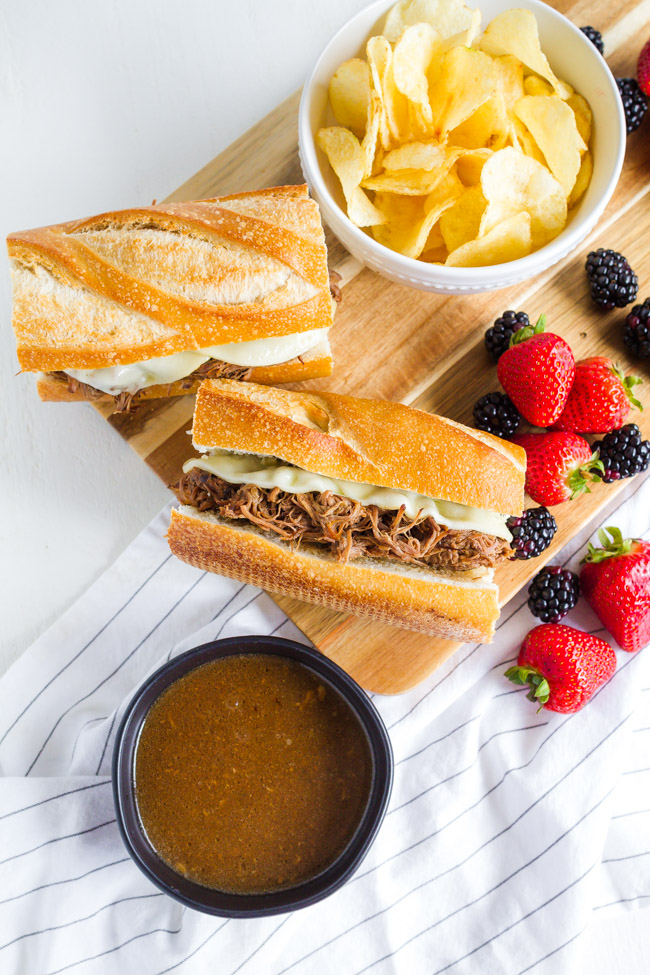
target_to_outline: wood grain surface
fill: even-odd
[[[605,354],[646,380],[637,396],[650,408],[649,365],[630,362],[621,339],[625,311],[601,312],[590,302],[583,265],[588,250],[601,246],[622,250],[640,277],[640,300],[650,293],[650,142],[647,123],[628,139],[624,170],[613,198],[595,230],[571,257],[526,283],[494,293],[465,297],[432,295],[396,285],[365,269],[328,233],[329,264],[343,275],[343,300],[338,310],[332,337],[335,366],[333,377],[297,386],[331,389],[357,395],[394,399],[471,424],[471,409],[478,396],[498,388],[496,369],[483,348],[483,332],[506,307],[527,311],[532,320],[545,311],[550,327],[569,341],[577,358]],[[367,689],[381,693],[399,693],[419,683],[460,645],[353,617],[279,596],[277,602],[320,650],[339,663]],[[257,187],[302,181],[297,151],[297,115],[300,93],[294,94],[172,194],[170,200],[198,199]],[[182,463],[191,453],[189,436],[193,397],[147,402],[132,414],[107,419],[167,484],[177,480]],[[599,4],[596,18],[593,2],[558,2],[551,4],[579,25],[596,20],[604,32],[607,60],[615,75],[634,75],[640,37],[650,35],[650,0],[641,3]],[[590,494],[553,509],[559,528],[553,543],[540,559],[510,563],[497,572],[502,606],[583,527],[597,518],[627,485],[596,485]],[[648,436],[648,421],[636,414],[633,418]]]

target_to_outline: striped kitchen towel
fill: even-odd
[[[304,639],[268,596],[256,589],[196,570],[171,558],[163,537],[170,512],[163,511],[92,588],[0,680],[0,966],[3,975],[207,973],[229,975],[455,973],[490,975],[579,971],[580,933],[608,911],[645,905],[650,901],[650,771],[648,767],[650,650],[632,656],[619,651],[617,674],[579,715],[565,716],[535,709],[502,675],[533,622],[522,594],[508,605],[492,646],[466,645],[424,684],[403,696],[373,698],[390,730],[397,764],[391,807],[374,846],[352,880],[332,897],[303,911],[265,920],[225,920],[192,912],[156,890],[129,860],[117,831],[111,797],[110,766],[114,731],[131,693],[149,672],[173,655],[214,638],[254,632]],[[607,521],[629,534],[650,536],[650,480],[631,482],[626,500]],[[598,621],[582,601],[567,621],[592,632],[603,633]],[[587,538],[576,539],[557,561],[575,568]]]

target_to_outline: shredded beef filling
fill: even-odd
[[[195,507],[200,511],[214,511],[225,518],[245,520],[290,542],[297,547],[303,542],[325,545],[343,563],[362,556],[395,559],[403,563],[461,571],[495,566],[510,556],[511,550],[506,540],[477,531],[450,529],[437,523],[431,516],[408,518],[403,508],[391,511],[372,505],[364,505],[331,492],[292,494],[278,488],[266,489],[250,484],[232,484],[197,467],[182,476],[175,490],[181,503]]]
[[[123,392],[112,396],[88,384],[74,378],[62,371],[48,373],[49,377],[66,383],[68,390],[72,393],[80,393],[89,401],[108,398],[114,400],[114,412],[118,413],[127,412],[142,398],[142,390],[133,393]],[[196,381],[201,381],[208,378],[225,378],[244,381],[250,378],[251,371],[250,367],[236,365],[216,359],[209,359],[189,375],[179,380],[182,389],[189,390]]]
[[[337,304],[341,302],[342,298],[341,287],[342,276],[336,271],[332,269],[329,269],[329,285],[332,298]]]

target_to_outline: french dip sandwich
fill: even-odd
[[[325,242],[317,204],[309,198],[306,186],[284,186],[197,202],[164,204],[107,213],[91,218],[12,234],[7,238],[14,285],[13,321],[21,370],[36,372],[38,391],[43,400],[90,400],[108,403],[119,413],[141,399],[193,393],[202,379],[221,376],[264,383],[281,383],[329,375],[333,366],[328,338],[333,316]]]
[[[190,564],[277,592],[411,629],[455,639],[490,642],[499,611],[494,569],[511,555],[507,516],[522,513],[526,456],[522,448],[458,423],[395,403],[323,393],[288,391],[224,379],[205,381],[199,389],[194,416],[193,443],[202,456],[188,460],[176,490],[182,507],[173,510],[168,537],[172,553]]]

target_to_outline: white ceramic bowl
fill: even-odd
[[[496,290],[533,277],[562,259],[577,247],[597,222],[613,193],[619,177],[625,152],[626,134],[624,114],[615,81],[603,58],[577,27],[556,10],[537,0],[481,0],[482,28],[498,14],[513,7],[527,8],[536,15],[542,47],[555,73],[567,81],[588,100],[593,112],[592,150],[594,163],[592,180],[582,200],[572,212],[565,230],[548,244],[525,257],[508,263],[480,268],[462,268],[433,265],[403,256],[378,243],[348,219],[339,182],[322,151],[315,146],[315,135],[326,118],[328,84],[337,67],[350,57],[363,56],[367,38],[378,32],[385,13],[393,4],[393,0],[377,0],[346,23],[326,46],[304,88],[299,112],[299,146],[302,169],[312,195],[319,203],[323,218],[351,254],[364,264],[393,281],[427,291],[456,294]]]

